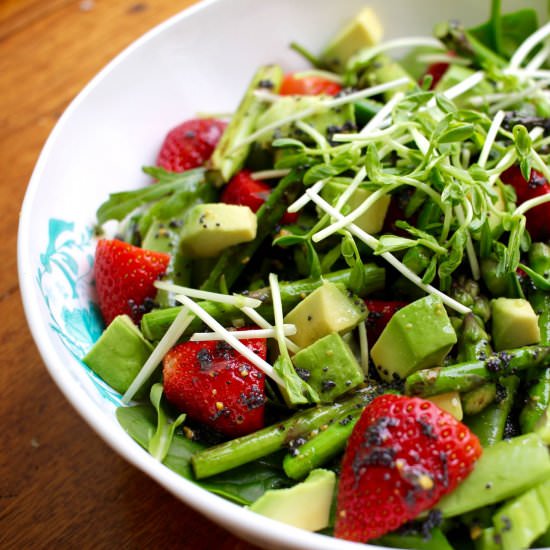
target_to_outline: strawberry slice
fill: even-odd
[[[222,203],[248,206],[253,212],[257,212],[266,200],[273,189],[267,183],[253,178],[249,170],[244,169],[237,173],[224,188],[220,199]],[[286,224],[295,223],[298,218],[298,214],[286,212],[281,219],[281,223]]]
[[[516,193],[518,205],[530,199],[550,193],[550,185],[543,174],[533,169],[531,170],[529,181],[526,181],[522,174],[519,166],[514,165],[501,174],[501,180],[506,184],[512,185]],[[550,218],[550,203],[545,203],[531,209],[526,212],[526,226],[533,240],[538,241],[550,238],[550,226],[548,222]]]
[[[343,461],[338,496],[335,532],[336,537],[354,541],[363,542],[379,537],[395,529],[436,504],[442,496],[450,492],[469,475],[482,451],[477,437],[471,433],[467,427],[431,402],[423,399],[390,394],[386,394],[375,399],[363,412],[350,437]]]
[[[397,311],[408,304],[406,301],[396,301],[373,299],[366,299],[365,301],[368,311],[368,316],[366,321],[367,335],[369,345],[373,345],[376,341],[391,318]]]
[[[226,126],[225,122],[215,119],[191,119],[172,129],[166,136],[157,158],[157,165],[169,171],[180,172],[202,166],[211,156]]]
[[[190,418],[205,424],[231,438],[246,434],[262,428],[264,423],[265,385],[264,375],[245,358],[223,341],[209,341],[207,342],[186,342],[178,345],[168,352],[163,361],[163,382],[166,398],[178,409],[188,414]],[[243,343],[262,358],[266,359],[267,347],[266,339],[242,339]]]
[[[164,274],[170,260],[170,255],[143,249],[115,239],[111,240],[100,239],[97,244],[95,256],[94,271],[95,282],[99,306],[104,320],[107,325],[119,314],[128,314],[137,324],[144,313],[151,309],[156,292],[154,282]]]

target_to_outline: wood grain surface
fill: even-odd
[[[50,131],[67,105],[92,76],[125,47],[151,27],[192,4],[192,0],[0,0],[0,320],[0,424],[2,432],[0,447],[0,549],[71,548],[163,548],[251,550],[255,547],[237,539],[180,502],[114,453],[77,415],[49,377],[30,335],[22,309],[16,269],[16,248],[18,213],[34,164]]]

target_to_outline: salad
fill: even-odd
[[[204,488],[270,518],[343,539],[401,548],[450,548],[511,549],[550,546],[550,254],[549,81],[550,24],[539,26],[536,12],[527,8],[504,14],[494,0],[488,22],[467,30],[456,21],[437,24],[433,36],[383,40],[383,29],[375,13],[367,6],[317,54],[296,43],[291,47],[310,62],[311,69],[293,74],[276,65],[258,66],[235,112],[229,117],[206,116],[181,122],[166,135],[155,166],[143,168],[152,180],[146,188],[112,194],[97,210],[98,234],[94,270],[98,304],[107,328],[82,361],[123,396],[116,416],[124,429],[159,461]]]

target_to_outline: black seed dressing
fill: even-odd
[[[201,348],[197,353],[197,359],[199,362],[200,370],[204,371],[209,370],[212,366],[213,358],[210,352],[207,348]]]
[[[307,382],[309,380],[311,376],[311,372],[307,369],[301,368],[296,367],[295,370],[299,377],[303,380]]]

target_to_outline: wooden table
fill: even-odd
[[[252,546],[237,539],[184,505],[114,453],[80,418],[50,379],[30,335],[21,305],[16,266],[16,240],[19,208],[35,162],[46,137],[69,102],[96,72],[126,46],[148,29],[193,3],[188,0],[0,0],[0,252],[0,423],[2,434],[0,448],[0,549],[68,548],[170,548],[236,550],[252,550]]]

